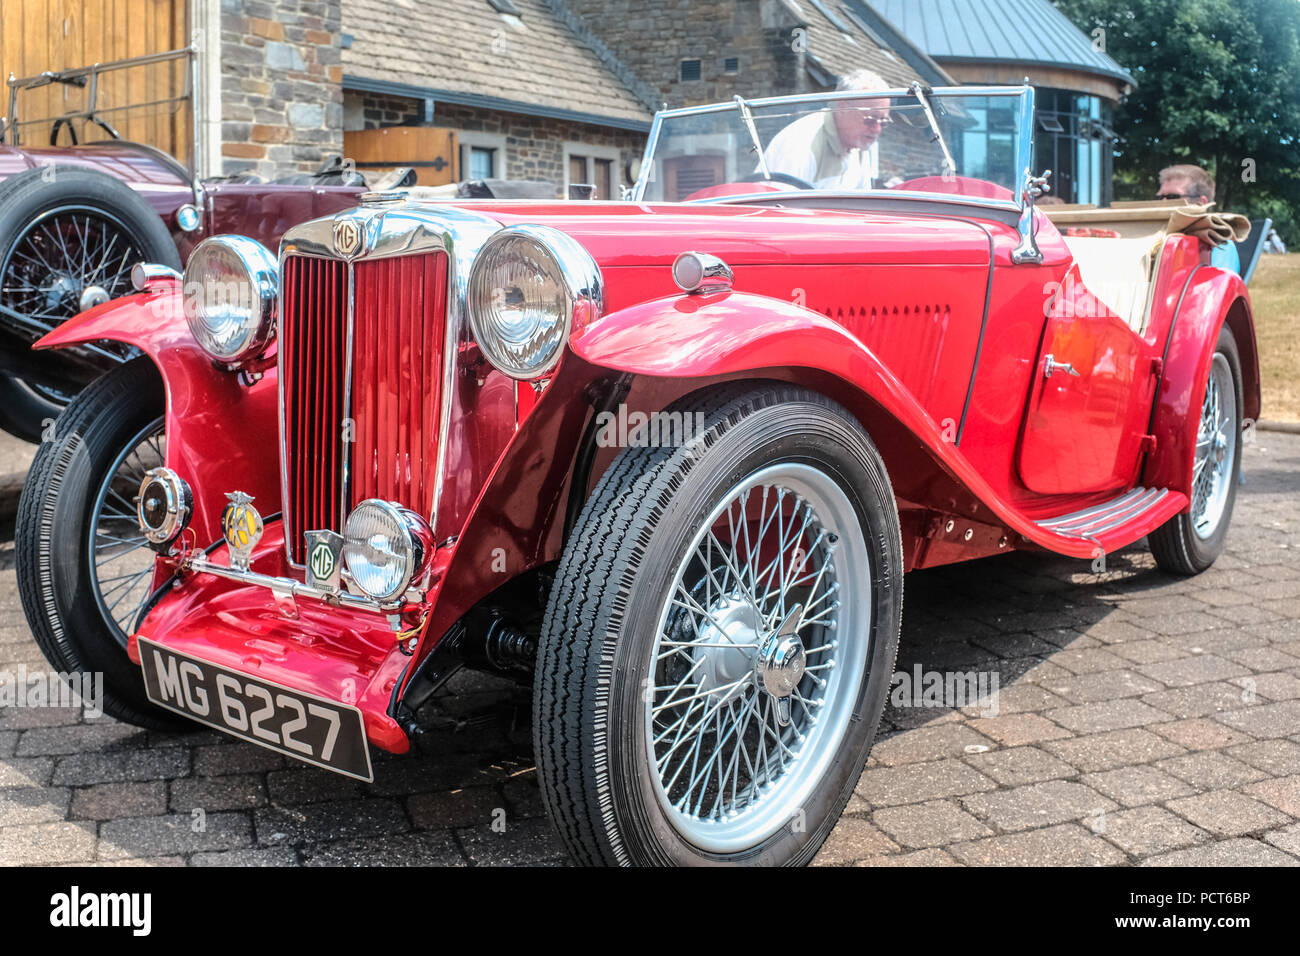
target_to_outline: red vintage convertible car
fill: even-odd
[[[407,752],[425,701],[462,664],[532,675],[536,757],[544,804],[575,859],[588,864],[807,863],[830,832],[865,764],[892,678],[906,571],[1030,548],[1095,561],[1146,536],[1161,568],[1179,575],[1204,570],[1223,549],[1238,483],[1243,418],[1259,413],[1259,372],[1250,306],[1240,277],[1211,266],[1197,238],[1165,230],[1137,239],[1063,236],[1035,204],[1045,178],[1031,174],[1031,88],[920,88],[758,100],[660,113],[632,200],[612,203],[424,202],[399,193],[366,195],[356,209],[290,229],[276,256],[249,238],[211,238],[193,252],[184,279],[148,278],[141,294],[93,309],[41,340],[44,349],[109,338],[144,352],[75,399],[37,460],[21,505],[16,556],[25,612],[48,658],[60,669],[104,671],[109,712],[152,728],[185,717],[308,762],[369,781],[373,751]],[[858,159],[872,170],[854,190],[780,169],[774,138],[809,117],[869,123],[881,133]]]

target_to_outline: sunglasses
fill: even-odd
[[[1200,198],[1197,194],[1177,193],[1165,193],[1161,192],[1156,195],[1156,200],[1177,200],[1192,201]]]
[[[862,116],[863,125],[871,125],[883,127],[894,122],[889,117],[873,114],[867,114]]]

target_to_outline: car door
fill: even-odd
[[[1082,494],[1121,489],[1133,484],[1142,452],[1148,446],[1147,431],[1158,366],[1157,356],[1135,330],[1146,311],[1140,306],[1123,318],[1083,283],[1077,263],[1070,268],[1051,301],[1030,390],[1018,456],[1018,469],[1025,487],[1042,494]]]

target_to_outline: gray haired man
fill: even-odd
[[[797,119],[779,132],[763,153],[769,171],[793,176],[818,188],[851,190],[871,188],[879,174],[877,141],[885,125],[890,122],[888,97],[834,100],[828,107]],[[870,70],[856,70],[841,78],[836,90],[880,91],[889,88],[883,78]]]

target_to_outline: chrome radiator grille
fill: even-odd
[[[361,499],[377,497],[398,502],[428,517],[434,505],[434,469],[440,422],[442,370],[447,303],[447,254],[440,251],[417,255],[368,259],[356,262],[291,255],[284,260],[279,344],[285,489],[284,518],[290,560],[299,565],[305,564],[304,530],[340,530],[347,511]]]

